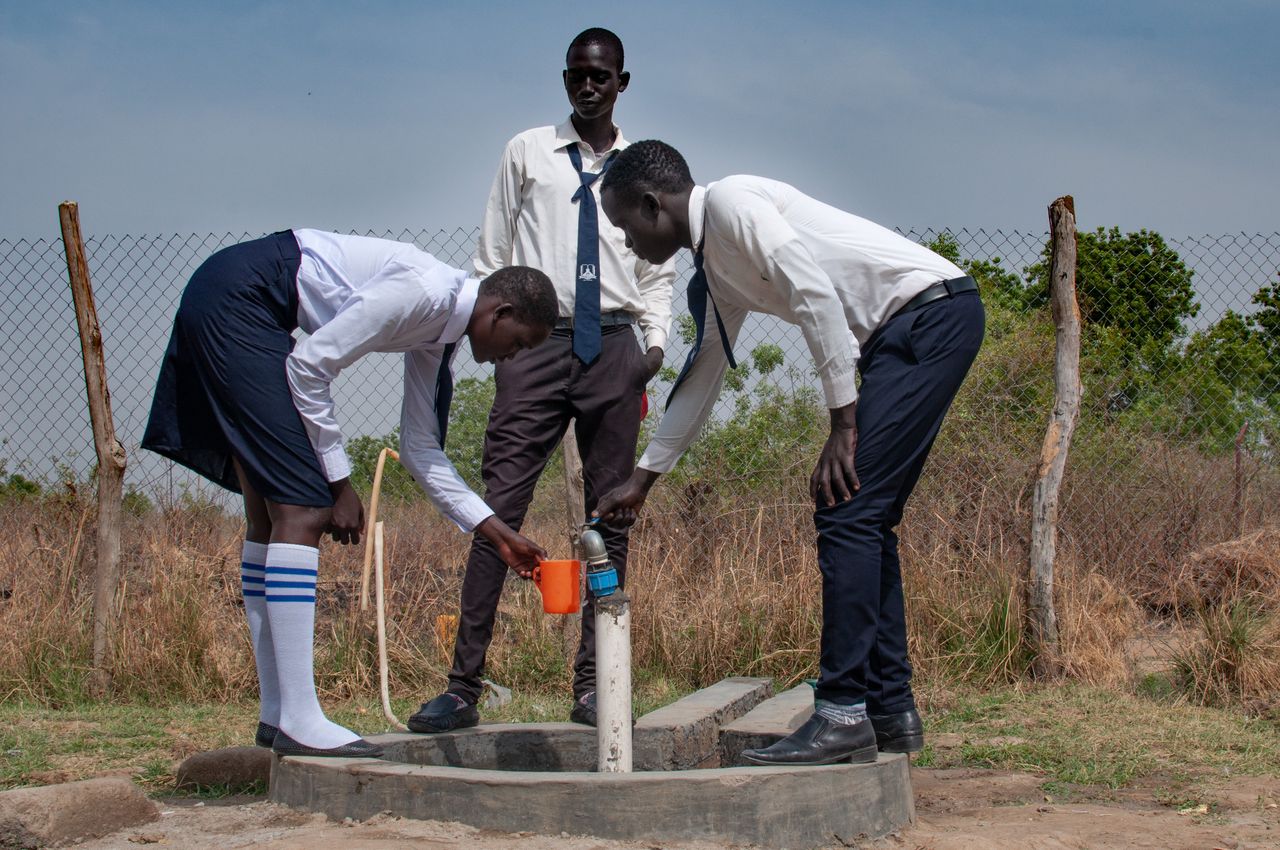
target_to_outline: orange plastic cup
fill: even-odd
[[[540,562],[533,572],[533,579],[542,596],[544,612],[555,614],[571,614],[580,611],[581,566],[579,560],[549,560]]]

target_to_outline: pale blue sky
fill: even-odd
[[[1261,0],[1072,3],[636,2],[598,13],[565,2],[292,2],[0,2],[0,197],[0,237],[56,236],[58,201],[78,199],[87,233],[258,232],[293,226],[351,229],[474,227],[503,143],[519,129],[561,121],[569,111],[558,79],[570,37],[591,24],[613,28],[625,41],[632,85],[615,115],[629,138],[661,137],[684,151],[699,182],[742,171],[788,180],[816,197],[892,226],[1044,229],[1046,204],[1060,193],[1074,193],[1082,226],[1154,227],[1169,235],[1276,230],[1280,135],[1280,3]]]

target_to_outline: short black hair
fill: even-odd
[[[554,328],[558,318],[558,301],[554,286],[549,278],[543,272],[530,267],[517,265],[501,268],[480,282],[479,295],[492,295],[513,306],[513,319],[527,326],[550,329]]]
[[[620,74],[624,68],[624,49],[621,39],[610,30],[598,27],[593,27],[585,30],[577,35],[570,44],[566,54],[566,66],[568,62],[568,55],[574,48],[594,45],[613,50],[617,58],[617,70]]]
[[[642,140],[631,145],[615,156],[602,181],[601,191],[610,191],[628,203],[637,201],[643,193],[650,191],[668,193],[677,193],[692,188],[694,183],[686,161],[674,147],[659,140]]]

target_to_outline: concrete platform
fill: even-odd
[[[740,754],[745,749],[768,747],[799,727],[813,712],[813,688],[807,684],[802,684],[763,702],[744,715],[720,727],[719,735],[720,766],[733,766],[742,764]]]
[[[388,735],[372,737],[387,749],[384,760],[288,757],[275,761],[270,792],[274,801],[339,818],[365,819],[384,812],[404,817],[461,822],[475,827],[512,832],[568,833],[632,840],[673,841],[705,839],[783,848],[808,848],[882,836],[915,820],[907,757],[882,754],[875,764],[793,768],[717,767],[737,759],[743,747],[786,734],[812,705],[812,696],[797,689],[771,699],[768,679],[727,679],[641,718],[636,727],[635,773],[596,774],[596,730],[575,724],[484,724],[472,729],[438,735]]]
[[[882,755],[876,764],[789,768],[747,767],[619,774],[491,771],[449,767],[425,767],[374,760],[350,760],[291,757],[280,760],[272,782],[272,800],[342,819],[363,820],[385,812],[404,817],[461,822],[472,826],[509,832],[529,831],[554,835],[564,832],[610,838],[660,842],[704,839],[779,848],[803,848],[855,843],[857,839],[880,837],[913,821],[914,815],[907,760],[904,755]]]

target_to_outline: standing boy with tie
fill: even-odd
[[[660,367],[669,327],[673,263],[649,264],[626,249],[624,236],[598,212],[599,177],[628,144],[612,121],[616,98],[629,84],[621,41],[609,30],[594,28],[577,35],[567,52],[563,83],[574,112],[564,124],[526,130],[507,143],[485,212],[474,266],[481,276],[516,262],[544,270],[556,284],[560,320],[547,343],[495,369],[496,395],[486,435],[482,468],[487,501],[510,527],[520,528],[539,477],[572,418],[583,461],[587,511],[600,495],[625,480],[633,468],[644,386]],[[471,551],[462,588],[459,624],[448,690],[423,705],[407,724],[415,732],[439,732],[476,725],[486,654],[507,569],[488,542],[477,537]],[[574,664],[572,721],[595,725],[594,619],[589,597],[582,615],[582,636]],[[625,576],[628,532],[624,526],[601,529],[621,583]],[[632,324],[638,324],[644,339],[644,351],[637,346]]]
[[[689,300],[697,328],[695,345],[671,393],[666,414],[628,483],[601,498],[597,514],[631,523],[659,475],[670,470],[695,438],[714,406],[737,335],[749,311],[768,312],[800,326],[816,365],[831,418],[831,430],[810,480],[818,536],[818,560],[823,579],[823,628],[814,715],[793,734],[769,747],[743,753],[756,764],[812,764],[875,760],[877,751],[914,752],[923,747],[923,732],[912,694],[896,529],[946,412],[981,345],[985,318],[974,281],[954,264],[886,228],[821,203],[780,182],[740,174],[703,187],[695,186],[681,154],[662,142],[642,140],[620,155],[604,181],[602,207],[640,257],[662,263],[682,247],[695,251],[696,274],[689,284]]]
[[[279,753],[327,756],[378,756],[381,749],[326,718],[316,696],[313,673],[313,641],[319,541],[326,532],[341,543],[358,543],[363,524],[362,503],[350,484],[350,467],[329,387],[340,371],[369,352],[404,352],[405,362],[400,458],[439,510],[464,530],[486,538],[513,569],[530,571],[544,550],[505,525],[463,482],[443,451],[452,380],[450,357],[464,335],[477,362],[502,361],[545,341],[556,319],[555,293],[545,274],[527,267],[509,266],[480,282],[409,244],[309,230],[295,230],[232,246],[215,253],[196,270],[182,296],[142,444],[244,497],[247,530],[242,552],[242,591],[258,673],[261,702],[256,742]],[[309,335],[295,346],[292,331],[299,327]]]

